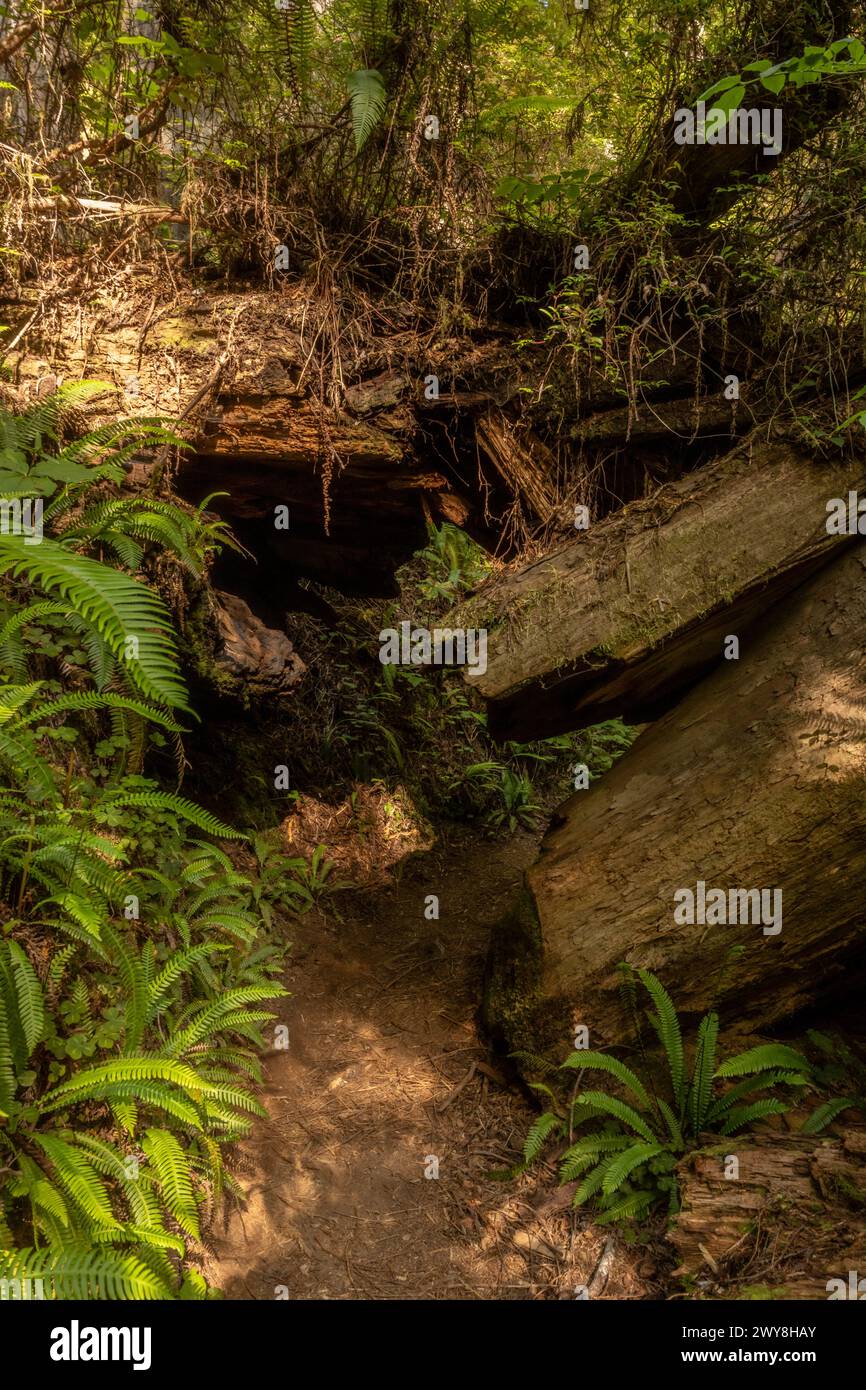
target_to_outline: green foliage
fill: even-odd
[[[189,1263],[189,1242],[201,1239],[202,1217],[234,1182],[225,1168],[222,1149],[244,1135],[262,1108],[256,1097],[272,1003],[284,993],[277,981],[285,949],[267,937],[275,906],[303,904],[324,890],[330,869],[320,856],[291,877],[295,897],[284,892],[286,873],[266,881],[242,872],[210,837],[244,839],[212,813],[140,774],[147,746],[181,733],[173,711],[187,708],[168,611],[146,582],[123,571],[143,568],[147,553],[172,554],[194,575],[217,538],[202,519],[163,503],[91,498],[87,489],[111,483],[132,425],[92,433],[66,449],[66,464],[90,468],[89,482],[70,471],[61,479],[41,465],[67,395],[43,403],[5,431],[45,483],[54,482],[52,522],[76,490],[75,519],[61,534],[24,549],[23,536],[0,536],[0,895],[4,901],[0,954],[0,1278],[42,1280],[47,1298],[197,1298],[210,1296],[206,1283]],[[134,659],[122,647],[131,632],[140,638]],[[102,559],[80,553],[92,545]],[[164,442],[162,426],[150,442]]]
[[[0,535],[0,574],[11,574],[50,594],[59,594],[94,631],[117,662],[122,664],[131,682],[146,698],[185,710],[186,694],[179,672],[170,619],[160,598],[124,574],[82,556],[53,541],[44,538],[38,548],[28,549],[25,536]]]
[[[816,1083],[823,1089],[842,1093],[820,1103],[803,1124],[801,1133],[820,1134],[839,1116],[850,1110],[866,1111],[866,1063],[858,1048],[839,1037],[832,1037],[816,1030],[808,1030],[807,1037],[815,1056],[812,1069]]]
[[[152,418],[124,419],[105,424],[68,443],[62,441],[67,418],[76,413],[87,400],[117,389],[108,383],[93,379],[67,384],[37,401],[21,415],[0,409],[0,496],[55,498],[46,511],[49,521],[64,513],[82,491],[102,482],[122,482],[125,462],[142,449],[165,445],[188,447],[162,420]]]
[[[285,59],[289,80],[297,101],[301,103],[307,95],[313,54],[316,16],[312,0],[282,0],[279,12],[284,27]]]
[[[708,103],[713,99],[712,106],[727,113],[742,102],[748,86],[763,88],[778,97],[789,83],[796,89],[819,82],[825,78],[836,79],[866,75],[866,48],[860,38],[841,38],[828,46],[811,44],[805,47],[803,53],[775,63],[768,59],[758,59],[746,65],[741,74],[724,78],[711,85],[698,99]]]
[[[326,783],[331,791],[342,785],[348,796],[357,780],[395,781],[407,787],[421,813],[481,823],[494,835],[539,827],[548,797],[560,800],[574,789],[574,763],[585,763],[593,778],[608,769],[633,740],[636,731],[615,719],[577,733],[526,744],[514,741],[499,744],[489,737],[485,712],[456,670],[380,664],[378,633],[407,619],[433,629],[462,597],[483,582],[492,569],[489,557],[462,530],[447,523],[428,527],[428,542],[397,574],[400,589],[397,599],[357,604],[325,590],[338,615],[328,626],[307,623],[299,637],[329,679],[298,689],[289,717],[298,728],[296,763],[307,785]]]
[[[387,97],[381,73],[373,69],[363,69],[351,73],[346,81],[350,99],[353,131],[356,151],[360,153],[374,130],[382,122],[387,102]]]
[[[566,1140],[560,1160],[560,1181],[579,1182],[572,1202],[576,1207],[590,1202],[598,1222],[631,1221],[651,1214],[662,1201],[672,1215],[679,1207],[676,1166],[691,1150],[714,1137],[733,1135],[768,1116],[787,1112],[791,1104],[772,1093],[779,1088],[800,1089],[811,1083],[812,1070],[806,1057],[791,1047],[769,1043],[738,1054],[717,1066],[718,1015],[709,1011],[699,1023],[688,1075],[681,1026],[673,1001],[655,975],[623,965],[623,996],[636,1021],[641,1072],[605,1052],[574,1050],[561,1066],[563,1071],[579,1074],[564,1115],[558,1108],[544,1113],[533,1125],[523,1151],[526,1164],[536,1159],[550,1139]],[[664,1075],[644,1048],[634,985],[640,983],[652,1005],[646,1016],[661,1045]],[[595,1089],[579,1089],[586,1072],[605,1074],[629,1097]],[[602,1123],[592,1133],[577,1134],[578,1130],[596,1120]],[[734,1076],[744,1079],[726,1089],[719,1086]],[[554,1097],[547,1085],[537,1088]],[[746,1106],[737,1103],[750,1096]]]

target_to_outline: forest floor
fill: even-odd
[[[375,890],[335,893],[326,909],[300,918],[285,982],[292,995],[280,1011],[289,1028],[289,1046],[267,1058],[266,1120],[255,1123],[234,1167],[247,1200],[241,1205],[229,1197],[225,1217],[209,1231],[206,1276],[231,1299],[493,1299],[574,1298],[581,1285],[603,1299],[663,1296],[661,1262],[650,1246],[628,1246],[571,1209],[548,1164],[505,1182],[490,1175],[516,1163],[535,1112],[521,1092],[500,1077],[475,1023],[489,929],[511,902],[524,868],[536,855],[538,838],[523,830],[503,841],[460,830],[405,864],[402,875]],[[440,920],[426,921],[423,902],[430,891],[439,895]]]

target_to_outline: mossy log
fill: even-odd
[[[864,457],[835,455],[819,462],[785,440],[760,441],[753,437],[720,459],[603,519],[539,561],[506,571],[481,588],[452,621],[489,629],[487,671],[466,673],[466,680],[487,702],[491,731],[502,739],[538,738],[585,726],[617,714],[641,723],[659,715],[722,656],[726,635],[739,632],[845,543],[847,538],[827,534],[827,502],[866,482]]]
[[[587,1025],[593,1048],[621,1044],[632,1036],[616,968],[623,959],[657,973],[684,1014],[695,1017],[714,1006],[739,1029],[766,1025],[813,1003],[854,989],[866,976],[861,886],[866,868],[866,657],[866,544],[859,542],[780,605],[772,629],[741,644],[739,660],[725,661],[672,711],[644,732],[608,773],[564,804],[544,840],[539,860],[527,871],[521,904],[494,936],[484,1010],[485,1022],[503,1045],[562,1057],[570,1048],[574,1025]],[[731,890],[767,890],[765,916],[756,901],[730,900]],[[702,915],[699,882],[722,893]],[[684,889],[695,895],[694,925],[685,920]],[[740,958],[731,964],[731,948],[741,948]]]

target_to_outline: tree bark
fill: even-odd
[[[549,522],[554,512],[557,500],[555,459],[545,445],[528,431],[521,431],[498,410],[493,409],[483,412],[476,421],[476,442],[491,461],[512,495],[523,502],[531,514],[544,523]]]
[[[722,656],[725,635],[739,632],[845,543],[847,538],[826,534],[827,502],[866,482],[866,462],[860,457],[815,461],[784,440],[761,443],[754,436],[731,453],[607,517],[552,554],[494,579],[460,610],[464,624],[488,628],[487,671],[467,672],[466,681],[487,701],[491,732],[503,740],[550,736],[619,714],[640,723],[659,714]]]
[[[734,1137],[686,1159],[680,1169],[681,1210],[668,1237],[680,1259],[678,1274],[721,1275],[725,1280],[754,1285],[766,1282],[780,1296],[803,1299],[827,1299],[829,1280],[842,1279],[847,1285],[849,1270],[861,1268],[866,1232],[861,1209],[866,1196],[866,1132],[848,1129],[839,1137],[810,1137],[784,1132]],[[762,1261],[761,1232],[772,1234],[772,1258]],[[726,1156],[737,1158],[737,1178],[725,1177]],[[820,1211],[820,1227],[817,1232],[812,1225],[814,1212]],[[808,1244],[804,1245],[804,1226],[809,1230]]]
[[[631,1035],[615,968],[623,959],[657,973],[682,1012],[693,1017],[716,1005],[738,1029],[773,1023],[816,1001],[856,988],[866,973],[861,901],[866,859],[866,668],[862,637],[866,621],[866,546],[860,542],[788,600],[770,632],[742,645],[739,660],[726,661],[674,710],[647,730],[603,778],[565,803],[544,840],[539,861],[527,872],[523,897],[494,936],[484,1007],[485,1021],[503,1044],[561,1057],[569,1050],[573,1024],[587,1025],[592,1048],[621,1043]],[[709,889],[781,890],[780,931],[765,931],[766,920],[686,925],[675,920],[676,893],[689,888],[697,896],[699,880]],[[740,959],[731,964],[732,947],[742,948]]]

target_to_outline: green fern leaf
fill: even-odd
[[[34,967],[20,945],[15,940],[5,943],[9,957],[17,995],[18,1017],[23,1030],[28,1054],[43,1040],[45,1026],[45,1012],[43,991]]]
[[[663,1152],[662,1146],[650,1143],[642,1143],[633,1145],[618,1155],[606,1170],[602,1185],[604,1195],[609,1196],[616,1192],[634,1170]]]
[[[716,1076],[720,1078],[731,1077],[779,1068],[807,1075],[812,1071],[808,1060],[798,1051],[782,1044],[772,1043],[757,1046],[729,1059],[718,1068]]]
[[[382,121],[386,106],[387,98],[381,73],[374,69],[361,69],[350,74],[347,83],[350,100],[352,122],[356,152],[360,153],[373,131]]]
[[[171,1286],[148,1269],[141,1259],[131,1254],[117,1254],[107,1250],[71,1246],[60,1250],[0,1250],[0,1280],[42,1280],[47,1298],[81,1300],[171,1299],[174,1295]]]
[[[643,1084],[635,1073],[619,1060],[607,1054],[589,1050],[572,1052],[563,1064],[563,1068],[599,1070],[611,1074],[623,1084],[647,1110],[651,1105],[650,1098]]]
[[[840,1114],[849,1109],[854,1108],[866,1109],[866,1100],[854,1097],[841,1097],[822,1103],[810,1114],[802,1126],[800,1132],[804,1134],[817,1134],[821,1132]]]
[[[631,1219],[641,1215],[654,1204],[657,1198],[654,1190],[636,1192],[624,1198],[619,1202],[601,1212],[594,1215],[594,1220],[599,1224],[609,1224],[616,1221]]]
[[[594,1091],[584,1093],[577,1098],[576,1106],[590,1107],[597,1113],[608,1114],[617,1119],[649,1143],[657,1142],[656,1137],[639,1113],[624,1102],[603,1092]]]
[[[146,587],[130,577],[44,538],[38,547],[28,548],[23,537],[0,533],[0,573],[12,573],[16,578],[23,575],[50,593],[60,593],[81,616],[91,622],[145,698],[189,712],[187,692],[179,672],[170,619],[162,601]]]
[[[52,1163],[56,1180],[92,1223],[97,1225],[114,1226],[119,1224],[114,1216],[108,1195],[91,1161],[73,1145],[55,1135],[35,1132],[32,1137],[34,1142],[46,1155]]]
[[[655,1004],[660,1037],[664,1047],[670,1071],[673,1093],[677,1109],[682,1112],[685,1102],[684,1067],[684,1054],[681,1030],[676,1010],[670,997],[655,975],[646,970],[638,969],[637,974]]]
[[[717,1040],[719,1029],[719,1021],[717,1013],[711,1012],[702,1017],[699,1027],[693,1075],[688,1098],[688,1109],[693,1133],[697,1136],[703,1126],[711,1104]]]
[[[142,1138],[142,1147],[156,1173],[161,1193],[168,1209],[180,1226],[196,1239],[200,1239],[198,1210],[193,1190],[189,1158],[174,1135],[167,1130],[149,1129]]]
[[[782,1101],[774,1098],[767,1098],[756,1102],[749,1106],[736,1108],[731,1111],[720,1132],[724,1136],[732,1135],[753,1122],[775,1114],[784,1114],[790,1109],[789,1105]]]
[[[768,1089],[780,1084],[793,1085],[802,1087],[805,1083],[805,1079],[799,1072],[769,1071],[748,1077],[731,1088],[713,1104],[707,1115],[706,1120],[708,1126],[713,1124],[743,1098],[757,1091]]]
[[[524,1146],[524,1160],[527,1164],[533,1162],[541,1152],[551,1133],[562,1127],[562,1118],[551,1112],[546,1112],[536,1119],[530,1128]]]
[[[632,1145],[632,1138],[628,1135],[597,1134],[592,1136],[586,1136],[570,1147],[563,1156],[560,1168],[560,1182],[573,1181],[588,1167],[595,1163],[601,1154],[619,1153]]]
[[[152,810],[172,812],[190,823],[207,832],[226,839],[247,839],[244,834],[224,824],[211,814],[184,798],[169,793],[149,792],[120,791],[109,792],[104,800],[100,803],[103,808],[110,809],[121,806],[140,806]]]

